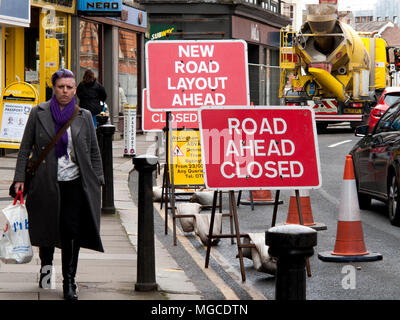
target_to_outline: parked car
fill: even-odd
[[[381,96],[377,104],[371,111],[368,119],[369,131],[371,132],[373,128],[379,119],[388,108],[390,106],[397,101],[400,97],[400,87],[386,87]]]
[[[363,136],[363,138],[357,142],[350,152],[353,158],[354,169],[357,188],[359,205],[361,209],[367,209],[371,203],[371,199],[376,199],[387,203],[389,220],[393,225],[400,226],[400,103],[395,103],[383,114],[371,132],[369,132],[369,125],[358,126],[355,131],[355,136]]]

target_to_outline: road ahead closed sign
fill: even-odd
[[[244,106],[242,107],[204,107],[199,110],[200,130],[203,170],[206,187],[210,189],[229,190],[284,189],[307,189],[320,187],[321,183],[319,157],[314,115],[310,108],[298,107],[258,107]]]
[[[189,110],[197,109],[202,106],[243,105],[249,105],[247,61],[247,47],[246,42],[239,40],[217,40],[207,41],[199,40],[197,41],[147,41],[146,46],[146,72],[148,95],[148,107],[153,111],[166,111]]]

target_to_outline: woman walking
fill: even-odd
[[[75,277],[77,269],[79,250],[82,247],[104,252],[100,236],[101,186],[104,182],[101,159],[91,114],[86,110],[80,109],[68,128],[38,167],[27,191],[26,205],[28,213],[31,244],[39,247],[39,255],[41,260],[40,279],[39,284],[41,288],[49,287],[46,270],[51,270],[55,246],[61,249],[64,300],[77,300]],[[18,155],[14,179],[16,191],[24,189],[25,169],[27,161],[31,153],[34,161],[56,134],[73,115],[76,107],[75,100],[76,87],[74,74],[70,70],[62,69],[52,74],[53,96],[49,101],[40,104],[32,109],[26,126]]]
[[[82,81],[79,84],[76,92],[79,99],[79,106],[90,111],[92,115],[95,127],[97,127],[96,115],[100,114],[102,112],[104,103],[107,97],[104,87],[98,82],[93,71],[89,69],[85,71]]]

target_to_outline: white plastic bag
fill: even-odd
[[[0,260],[6,263],[12,263],[17,264],[28,263],[32,260],[33,254],[29,236],[28,225],[28,217],[26,207],[25,208],[22,192],[18,192],[16,197],[11,205],[2,210],[4,216],[7,222],[5,226],[1,226],[0,249]],[[17,202],[19,198],[20,203]]]

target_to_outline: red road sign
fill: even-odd
[[[301,107],[278,107],[231,106],[227,107],[202,107],[199,112],[202,159],[205,184],[209,189],[228,190],[285,189],[302,189],[319,188],[321,184],[319,156],[314,114],[311,108]]]
[[[147,102],[147,89],[143,89],[142,101],[142,125],[143,131],[162,131],[166,124],[166,112],[155,112],[148,109]],[[199,126],[198,121],[198,115],[197,111],[181,111],[177,112],[171,112],[172,120],[172,128],[198,129]]]
[[[187,40],[183,41],[147,41],[146,46],[146,72],[148,95],[148,106],[150,110],[155,111],[195,110],[202,106],[239,105],[249,105],[249,99],[247,61],[247,43],[242,40]]]

